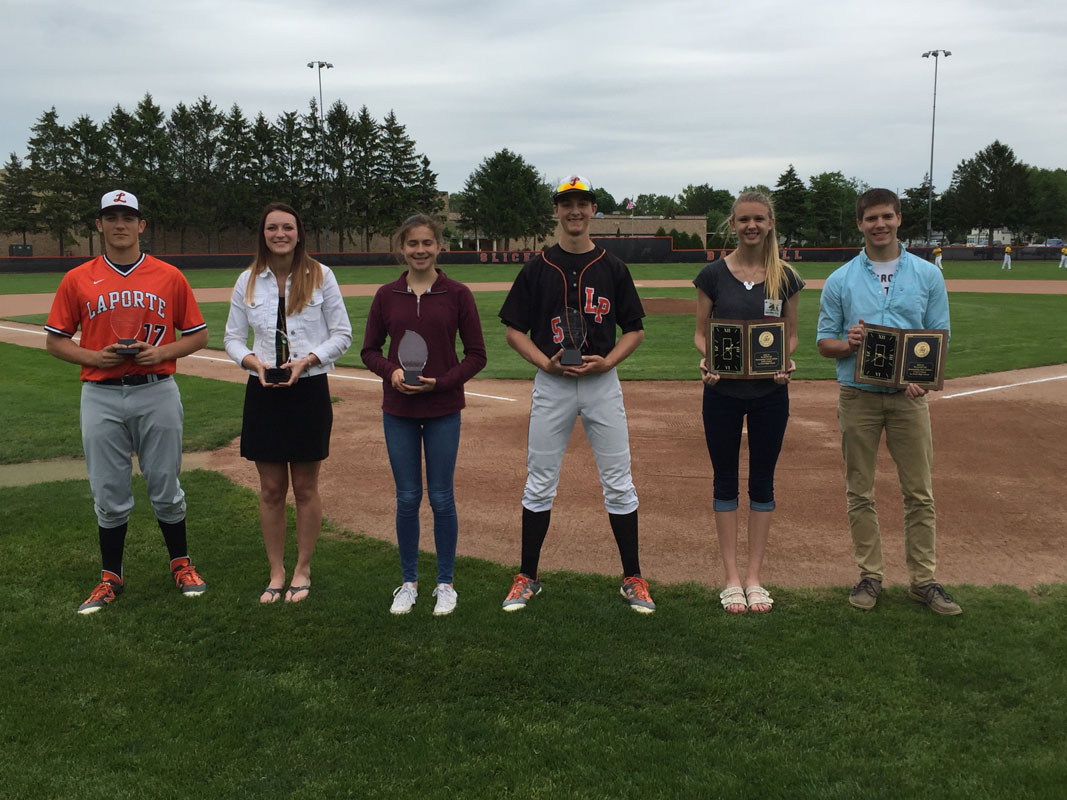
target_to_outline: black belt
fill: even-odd
[[[149,374],[131,374],[115,378],[92,381],[85,381],[85,382],[103,386],[138,386],[170,379],[171,375]]]

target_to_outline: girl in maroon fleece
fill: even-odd
[[[395,282],[379,287],[369,311],[361,357],[365,365],[383,379],[383,425],[387,449],[396,485],[397,506],[396,525],[403,584],[395,590],[390,613],[407,614],[417,601],[417,563],[419,539],[419,509],[422,498],[422,455],[425,451],[427,492],[434,518],[434,535],[438,566],[435,615],[452,613],[458,596],[453,586],[453,569],[459,528],[452,487],[460,434],[460,411],[465,405],[463,385],[486,365],[486,353],[479,317],[472,293],[464,284],[449,278],[435,264],[442,245],[442,225],[426,215],[415,215],[404,222],[394,237],[394,248],[408,268]],[[427,360],[418,377],[406,380],[398,353],[399,343],[408,331],[416,332],[427,344]],[[463,343],[463,359],[456,357],[456,333]],[[387,336],[389,340],[388,356],[382,352]]]

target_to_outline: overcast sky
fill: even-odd
[[[343,100],[354,112],[364,103],[379,121],[392,108],[439,175],[439,188],[455,192],[483,159],[504,147],[520,153],[552,182],[576,171],[619,198],[640,193],[674,194],[691,182],[736,191],[747,184],[773,184],[791,162],[805,180],[814,173],[837,170],[871,184],[903,189],[918,185],[929,166],[934,60],[920,55],[935,48],[953,52],[939,64],[934,181],[946,188],[955,165],[997,139],[1011,146],[1020,160],[1040,167],[1067,167],[1067,9],[1063,0],[897,0],[893,2],[796,2],[689,0],[582,2],[555,0],[408,0],[404,2],[233,0],[121,3],[80,0],[2,0],[0,162],[12,151],[24,158],[31,125],[54,104],[64,125],[85,113],[100,123],[117,103],[131,111],[147,91],[165,111],[205,95],[224,112],[236,102],[250,119],[260,110],[272,121],[282,110],[305,110],[319,87],[311,59],[335,64],[321,73],[325,104]]]

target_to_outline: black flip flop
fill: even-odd
[[[268,585],[260,594],[269,594],[272,598],[266,603],[260,603],[263,604],[272,604],[277,601],[278,597],[283,594],[284,590],[283,588],[273,588]]]
[[[294,602],[301,602],[307,599],[307,594],[301,601],[295,601],[292,599],[295,594],[306,591],[306,592],[310,593],[311,585],[296,586],[290,585],[286,592],[285,602],[291,603]]]

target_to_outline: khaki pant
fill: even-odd
[[[887,447],[896,465],[904,504],[904,525],[907,566],[911,585],[918,585],[934,581],[936,530],[931,471],[933,455],[929,410],[925,397],[911,399],[902,391],[891,393],[864,391],[850,386],[840,386],[838,415],[846,473],[847,509],[856,562],[862,577],[883,578],[884,564],[874,490],[877,457],[882,431],[885,431]]]

